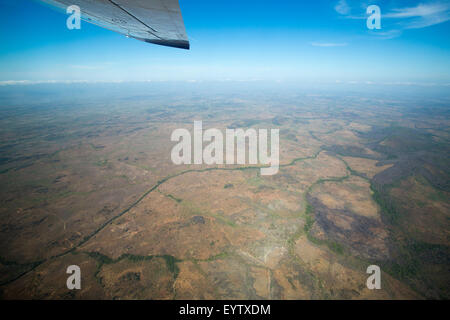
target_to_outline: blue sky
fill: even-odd
[[[82,80],[95,81],[192,80],[253,80],[338,81],[409,82],[450,83],[450,1],[363,1],[341,0],[332,1],[240,0],[179,0],[191,46],[189,51],[147,44],[83,22],[81,30],[67,30],[66,25],[67,15],[32,0],[0,0],[0,81],[14,80],[49,81]],[[366,26],[366,7],[373,3],[381,8],[381,30],[369,30]]]

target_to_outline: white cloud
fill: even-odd
[[[100,66],[84,65],[71,65],[70,67],[74,69],[89,70],[94,70],[101,69],[104,67]]]
[[[435,3],[437,4],[420,4],[415,7],[403,8],[394,9],[389,13],[383,15],[383,17],[388,18],[397,18],[420,17],[426,17],[434,15],[443,13],[449,9],[449,4],[441,4]]]
[[[310,44],[313,46],[320,47],[342,47],[347,45],[347,43],[324,43],[318,42],[314,42]]]
[[[442,23],[450,20],[450,4],[435,3],[431,4],[419,4],[414,7],[400,8],[394,9],[383,15],[382,13],[382,18],[399,19],[405,20],[400,22],[400,23],[404,29],[415,29],[422,28]]]
[[[389,39],[397,37],[401,35],[403,30],[410,29],[416,29],[423,28],[439,24],[450,20],[450,2],[426,1],[405,7],[392,7],[390,1],[385,4],[380,4],[382,24],[384,31],[369,32],[384,39]],[[356,4],[348,0],[339,0],[334,7],[337,13],[347,19],[368,19],[364,7],[361,6],[361,3]],[[382,21],[389,18],[390,23]],[[352,9],[355,14],[351,15]]]
[[[107,81],[102,81],[80,80],[6,80],[4,81],[0,81],[0,86],[17,85],[27,85],[48,84],[79,84],[100,83],[122,83],[125,81],[113,81],[115,80]]]
[[[369,31],[370,34],[373,35],[377,36],[378,38],[387,40],[388,39],[393,39],[399,37],[402,33],[402,31],[397,29],[390,29],[392,30],[382,31],[378,31],[380,30],[374,31]]]
[[[334,8],[335,8],[336,12],[337,12],[342,15],[346,15],[350,13],[350,7],[347,2],[346,0],[339,0],[337,4],[336,4]]]

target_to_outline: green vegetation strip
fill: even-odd
[[[179,271],[180,271],[176,263],[183,261],[169,255],[158,255],[144,256],[128,254],[124,254],[120,256],[120,257],[116,259],[112,259],[107,256],[102,254],[98,252],[88,252],[87,254],[88,256],[97,260],[97,270],[95,274],[96,279],[102,266],[106,264],[111,264],[116,263],[122,260],[126,259],[132,262],[136,262],[149,261],[155,258],[160,258],[164,259],[168,270],[174,275],[174,279],[178,278]]]
[[[27,264],[21,264],[13,262],[7,262],[7,263],[25,266],[32,266],[31,268],[15,277],[1,283],[0,286],[8,284],[20,278],[33,270],[40,265],[50,260],[61,257],[73,252],[91,239],[98,233],[115,220],[121,217],[132,209],[151,193],[164,183],[174,178],[189,173],[194,172],[198,173],[212,171],[219,171],[252,170],[264,168],[264,166],[243,166],[245,167],[222,168],[215,167],[200,169],[189,169],[166,177],[160,180],[127,208],[115,216],[111,218],[102,224],[93,232],[89,235],[85,236],[82,241],[72,248],[61,253],[45,259]],[[279,165],[279,168],[291,166],[300,161],[315,159],[322,151],[320,148],[313,156],[293,159],[290,163]]]

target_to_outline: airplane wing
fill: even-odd
[[[82,19],[86,21],[114,31],[136,39],[151,43],[178,48],[189,49],[189,43],[184,25],[178,0],[40,0],[64,10],[71,5],[76,5],[80,7],[81,11]]]

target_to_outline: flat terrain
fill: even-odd
[[[432,88],[356,86],[336,85],[319,89],[261,83],[137,83],[133,84],[91,84],[16,86],[0,86],[0,298],[5,299],[426,299],[450,299],[450,183],[450,100],[447,93]],[[257,165],[174,165],[170,159],[172,131],[180,127],[192,131],[194,120],[202,120],[204,129],[246,128],[280,129],[280,171],[274,176],[261,176]],[[73,264],[81,267],[83,289],[70,291],[66,286],[66,268]],[[374,263],[382,269],[382,290],[368,290],[366,268]]]

